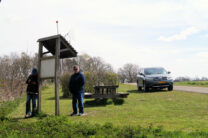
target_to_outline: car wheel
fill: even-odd
[[[144,81],[144,92],[148,92],[149,90],[149,89],[146,85]]]
[[[137,79],[137,87],[138,91],[141,91],[142,89],[143,88],[139,86],[139,83]]]
[[[173,85],[171,85],[168,87],[168,91],[172,91],[173,89]]]

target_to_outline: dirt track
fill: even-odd
[[[200,87],[185,86],[174,86],[174,90],[177,91],[179,91],[192,92],[199,93],[208,94],[208,88]],[[138,85],[135,83],[129,83],[127,84],[134,85]]]

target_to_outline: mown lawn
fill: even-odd
[[[94,123],[103,125],[107,122],[111,122],[115,126],[121,126],[125,125],[146,127],[151,125],[156,126],[162,126],[164,129],[169,131],[180,130],[188,132],[195,131],[199,130],[208,131],[208,95],[202,94],[197,94],[193,93],[161,91],[157,92],[145,93],[140,93],[136,91],[136,86],[132,86],[128,85],[120,84],[118,91],[125,92],[130,92],[129,97],[124,99],[119,99],[114,102],[110,99],[104,101],[97,102],[92,99],[85,99],[85,110],[86,116],[78,117],[72,117],[68,116],[72,111],[71,99],[60,99],[60,111],[61,115],[66,116],[70,122],[82,122],[87,121],[93,124]],[[54,91],[53,87],[51,85],[49,88],[45,89],[42,94],[42,112],[43,112],[49,115],[53,115],[55,110]],[[38,120],[37,118],[23,119],[25,112],[25,102],[23,102],[11,113],[7,117],[15,119],[19,122],[35,122]]]
[[[208,87],[208,81],[187,81],[183,82],[174,82],[174,85],[181,86],[189,86],[202,87]]]

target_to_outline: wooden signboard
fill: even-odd
[[[58,34],[53,36],[42,38],[38,40],[39,44],[38,64],[39,75],[38,82],[39,80],[39,85],[38,104],[38,112],[41,112],[41,93],[42,81],[46,79],[53,79],[55,84],[55,114],[58,115],[60,114],[59,105],[59,92],[60,74],[60,59],[74,57],[78,56],[76,51],[64,37]],[[43,51],[43,47],[49,51],[43,52]],[[53,56],[43,56],[50,53]]]

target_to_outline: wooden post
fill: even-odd
[[[60,55],[60,37],[56,39],[56,45],[55,60],[55,113],[56,115],[60,115],[59,106],[59,87],[60,71],[60,57],[59,59]]]
[[[38,113],[42,112],[41,111],[41,95],[42,83],[40,75],[41,75],[41,61],[43,49],[43,45],[40,41],[39,43],[39,47],[38,62],[38,82],[39,86],[38,101]]]

